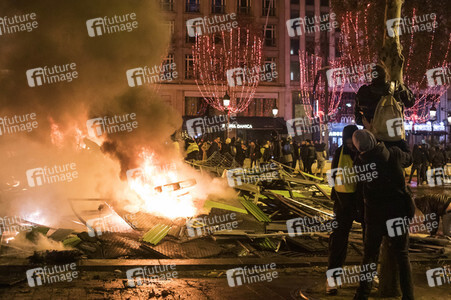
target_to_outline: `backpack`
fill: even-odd
[[[371,132],[375,135],[377,139],[384,141],[398,141],[406,137],[405,133],[403,113],[402,105],[396,100],[393,96],[396,84],[395,82],[391,82],[390,85],[389,94],[382,96],[377,105],[374,116],[371,122]]]

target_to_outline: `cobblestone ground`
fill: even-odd
[[[352,299],[357,284],[344,286],[337,296],[325,296],[324,292],[326,267],[310,267],[312,268],[291,269],[279,270],[279,276],[270,282],[259,282],[236,287],[229,287],[224,271],[183,272],[178,274],[180,278],[172,281],[160,281],[151,284],[133,288],[128,287],[125,272],[96,272],[82,273],[81,278],[68,283],[59,283],[31,288],[24,281],[11,287],[1,287],[0,292],[0,299],[135,299],[244,299],[248,300],[255,299],[292,299],[291,294],[299,288],[309,299],[331,299],[335,300]],[[451,299],[451,287],[449,283],[436,287],[429,287],[425,275],[426,270],[436,266],[413,265],[416,299],[438,300],[445,299]]]

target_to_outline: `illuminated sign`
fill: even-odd
[[[414,124],[411,122],[404,122],[405,130],[408,131],[412,131],[412,126],[414,131],[430,131],[428,132],[437,131],[446,131],[445,126],[443,122],[432,124],[429,122],[421,124]]]
[[[253,128],[252,124],[241,124],[231,123],[230,125],[229,123],[229,128],[236,129],[251,129]]]

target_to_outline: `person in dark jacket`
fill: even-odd
[[[266,143],[262,146],[260,150],[261,152],[261,162],[264,163],[268,162],[271,158],[271,143],[270,141],[266,141]]]
[[[293,147],[293,157],[292,168],[295,169],[298,161],[300,157],[300,149],[299,144],[295,141],[291,141],[291,143]]]
[[[305,172],[308,172],[305,170],[307,170],[306,166],[307,162],[308,152],[308,146],[306,141],[302,141],[301,143],[300,150],[300,157],[302,162],[303,168],[302,170]]]
[[[242,167],[246,158],[246,149],[247,151],[245,144],[239,139],[238,139],[235,144],[236,152],[235,160],[236,160],[238,164]]]
[[[414,173],[416,170],[417,178],[417,186],[422,184],[421,179],[422,181],[421,175],[422,153],[420,148],[419,145],[415,144],[412,153],[413,164],[411,168],[409,179],[408,183],[410,184]]]
[[[283,163],[288,166],[291,167],[293,160],[293,148],[291,136],[286,139],[282,139],[282,147],[283,159]],[[289,168],[285,168],[286,172],[287,171],[291,170]]]
[[[271,144],[270,142],[271,150],[270,148],[270,152],[272,155],[274,160],[283,163],[282,143],[282,142],[279,136],[276,132],[273,132],[273,139]]]
[[[354,220],[362,220],[360,216],[364,213],[361,211],[362,205],[358,203],[364,200],[357,200],[356,186],[339,186],[334,184],[331,194],[331,198],[334,202],[333,209],[337,225],[333,230],[329,238],[329,247],[328,270],[332,269],[342,267],[346,258],[349,234]],[[342,163],[346,157],[351,162],[355,160],[356,151],[352,142],[352,134],[359,129],[354,125],[349,125],[344,127],[342,135],[343,139],[343,145],[336,149],[332,159],[331,170],[345,167],[344,163],[339,164],[340,160]],[[326,294],[332,295],[337,293],[337,287],[332,287],[326,284]],[[331,174],[331,178],[336,183],[335,173]]]
[[[421,157],[422,159],[420,175],[421,173],[421,183],[423,184],[426,179],[426,175],[428,167],[430,163],[429,157],[427,149],[427,144],[423,144],[422,146],[421,144]]]
[[[354,110],[356,124],[365,126],[366,129],[369,129],[369,125],[373,119],[378,102],[384,96],[389,94],[390,84],[387,80],[387,72],[383,65],[378,64],[375,68],[374,73],[378,74],[373,79],[371,84],[360,87],[357,93],[355,107],[355,112]],[[404,107],[409,108],[413,106],[415,102],[415,99],[413,94],[407,86],[403,84],[398,84],[398,86],[393,95],[393,97]]]
[[[259,165],[259,161],[261,157],[260,146],[254,142],[251,142],[248,148],[248,155],[251,161],[251,165],[250,166],[251,168],[260,166]]]
[[[373,134],[367,130],[358,130],[353,135],[353,144],[359,152],[356,165],[362,166],[374,164],[376,175],[367,180],[362,182],[364,198],[364,219],[365,225],[363,266],[377,265],[379,252],[383,237],[388,235],[389,224],[394,227],[395,222],[389,223],[395,218],[412,218],[414,213],[413,203],[410,195],[407,191],[404,175],[404,169],[412,163],[411,155],[396,146],[386,147],[383,142],[378,142]],[[389,236],[389,252],[395,256],[398,263],[402,299],[414,299],[411,269],[409,258],[408,245],[409,238],[408,229]],[[365,280],[361,280],[354,299],[368,299],[372,287],[373,273],[361,272],[361,278],[368,278]]]
[[[431,161],[433,169],[434,168],[442,168],[445,164],[445,159],[443,153],[438,146],[436,146],[433,153],[432,157],[432,161]]]
[[[306,140],[306,160],[304,165],[305,167],[305,172],[310,173],[308,174],[313,174],[312,170],[312,166],[316,159],[316,153],[315,148],[312,143],[311,140]]]
[[[447,195],[443,194],[430,194],[415,198],[415,203],[417,208],[426,216],[424,223],[426,228],[430,229],[429,233],[432,235],[436,235],[439,227],[437,226],[432,226],[433,221],[439,223],[439,218],[442,217],[442,222],[443,234],[450,236],[451,234],[451,197]]]
[[[445,165],[445,159],[442,152],[439,148],[438,146],[434,147],[430,147],[433,149],[430,154],[431,160],[432,169],[431,172],[435,174],[433,174],[434,182],[436,185],[440,185],[442,183],[438,183],[438,180],[441,180],[443,182],[444,178],[443,174],[444,175],[442,170],[438,171],[434,169],[442,169],[444,165]],[[438,172],[439,176],[435,176],[436,172]]]

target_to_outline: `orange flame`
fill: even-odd
[[[190,190],[193,188],[191,184],[187,184],[186,177],[182,174],[181,170],[178,170],[175,163],[163,166],[157,164],[154,154],[143,151],[141,155],[143,161],[140,170],[136,171],[134,176],[128,173],[128,178],[129,186],[144,202],[141,208],[145,211],[172,219],[180,217],[193,217],[196,213],[196,208]]]

